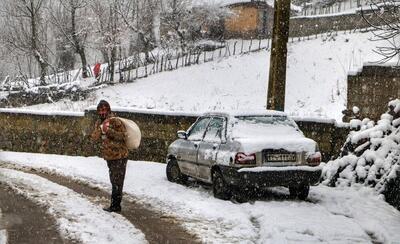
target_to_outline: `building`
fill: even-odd
[[[254,1],[238,0],[232,3],[224,5],[232,11],[232,14],[224,20],[224,37],[228,39],[229,38],[242,38],[247,39],[264,37],[270,36],[272,33],[274,10],[272,6],[265,1]]]

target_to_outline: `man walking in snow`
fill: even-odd
[[[102,99],[97,106],[97,113],[100,118],[96,121],[94,130],[91,136],[93,141],[100,144],[102,157],[107,161],[110,179],[112,186],[111,203],[110,207],[104,209],[105,211],[112,212],[120,212],[121,210],[122,193],[126,169],[128,153],[128,149],[125,142],[126,138],[126,129],[121,120],[114,116],[111,110],[109,103]]]

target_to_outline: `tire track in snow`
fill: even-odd
[[[8,238],[6,229],[1,225],[2,222],[4,221],[1,209],[0,208],[0,244],[6,244]]]
[[[57,226],[65,238],[74,240],[78,240],[83,243],[93,244],[100,243],[113,243],[118,244],[123,243],[140,244],[147,243],[143,234],[132,225],[124,218],[118,214],[114,215],[110,215],[98,208],[75,192],[65,187],[56,184],[36,175],[8,169],[0,169],[0,181],[11,187],[16,192],[37,203],[45,211],[51,215],[56,217],[56,223],[51,227]],[[48,241],[38,241],[35,235],[33,243],[50,243]],[[29,221],[38,221],[31,217]],[[58,240],[53,243],[63,243]],[[31,239],[26,243],[32,243]],[[45,226],[42,231],[47,229]],[[19,243],[25,243],[27,242],[16,242]]]
[[[61,237],[57,228],[56,221],[53,216],[46,212],[46,209],[39,205],[18,194],[8,186],[0,182],[0,205],[2,209],[2,216],[0,219],[0,230],[7,235],[0,238],[0,244],[8,243],[9,244],[35,244],[39,243],[54,244],[65,244],[80,243],[75,240],[66,240]],[[2,240],[3,237],[6,240]]]
[[[179,221],[174,218],[152,210],[148,207],[138,203],[130,196],[124,193],[124,198],[122,204],[122,210],[121,215],[131,222],[134,226],[143,232],[148,242],[152,244],[167,243],[181,244],[192,243],[194,244],[202,242],[193,234],[189,233],[180,225]],[[109,204],[109,194],[103,190],[89,186],[87,183],[67,178],[67,177],[51,173],[45,170],[40,170],[33,168],[15,165],[11,163],[0,162],[0,167],[12,169],[37,175],[46,179],[54,183],[68,188],[88,198],[90,201],[103,206]]]

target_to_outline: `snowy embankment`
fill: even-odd
[[[143,233],[136,229],[131,223],[121,216],[117,214],[110,214],[103,211],[100,206],[96,206],[73,191],[67,188],[60,186],[38,176],[7,169],[0,169],[0,182],[8,185],[20,194],[37,203],[48,208],[48,212],[57,218],[57,223],[60,230],[64,237],[80,241],[83,243],[142,243],[147,243]]]
[[[138,80],[133,83],[116,85],[97,90],[91,97],[84,101],[74,102],[65,100],[54,103],[31,106],[30,109],[53,111],[58,110],[82,111],[102,98],[108,100],[112,106],[171,111],[200,112],[207,110],[226,110],[265,109],[266,101],[270,51],[264,50],[259,52],[227,58],[221,60],[179,69],[174,71],[160,73]],[[367,41],[374,35],[370,33],[357,33],[349,34],[339,33],[338,37],[322,38],[299,42],[289,43],[288,52],[286,102],[285,111],[294,116],[306,117],[333,118],[340,122],[342,116],[341,112],[345,107],[347,96],[347,75],[362,68],[363,63],[379,60],[379,55],[373,52],[373,48],[384,43]]]
[[[336,185],[349,186],[359,184],[375,189],[379,193],[383,193],[387,201],[400,208],[399,198],[400,186],[395,181],[400,178],[400,100],[396,99],[388,103],[388,109],[387,113],[382,114],[380,119],[375,125],[375,122],[366,118],[362,120],[351,120],[351,124],[359,126],[359,130],[350,132],[343,148],[343,155],[337,159],[328,162],[324,168],[322,176],[324,180],[323,183],[329,185]]]
[[[165,164],[146,162],[129,161],[124,189],[126,193],[130,194],[140,201],[177,217],[182,220],[186,228],[199,236],[206,243],[310,243],[314,242],[323,243],[390,243],[400,239],[400,213],[384,201],[371,189],[359,187],[348,188],[348,187],[331,188],[324,186],[311,187],[309,201],[287,200],[288,191],[283,188],[272,189],[269,195],[264,199],[258,200],[253,203],[236,204],[213,198],[211,190],[200,187],[189,187],[168,182],[165,175]],[[5,162],[10,162],[17,165],[42,169],[76,179],[104,189],[110,190],[107,167],[102,159],[95,157],[77,157],[37,154],[6,152],[0,152],[0,159]]]

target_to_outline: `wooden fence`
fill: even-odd
[[[151,55],[151,59],[147,59],[141,55],[136,55],[132,57],[120,59],[115,65],[115,71],[113,80],[111,80],[109,65],[102,65],[102,72],[96,85],[113,83],[130,82],[162,72],[175,70],[179,68],[213,61],[219,59],[237,55],[243,55],[252,52],[256,52],[262,50],[270,50],[271,40],[269,39],[235,40],[229,40],[218,45],[214,50],[192,49],[185,52],[169,52],[155,55]],[[328,40],[340,34],[371,31],[372,27],[340,31],[334,30],[325,33],[306,36],[294,37],[289,37],[289,43],[293,43],[320,38],[323,40]],[[9,91],[12,89],[20,90],[24,87],[33,87],[41,85],[39,79],[27,79],[27,77],[15,77],[15,79],[8,77],[7,80],[3,81],[0,90]],[[54,71],[54,73],[46,77],[46,84],[60,85],[73,82],[80,76],[81,69],[72,71],[58,72]],[[89,76],[93,78],[92,67],[88,66]]]

